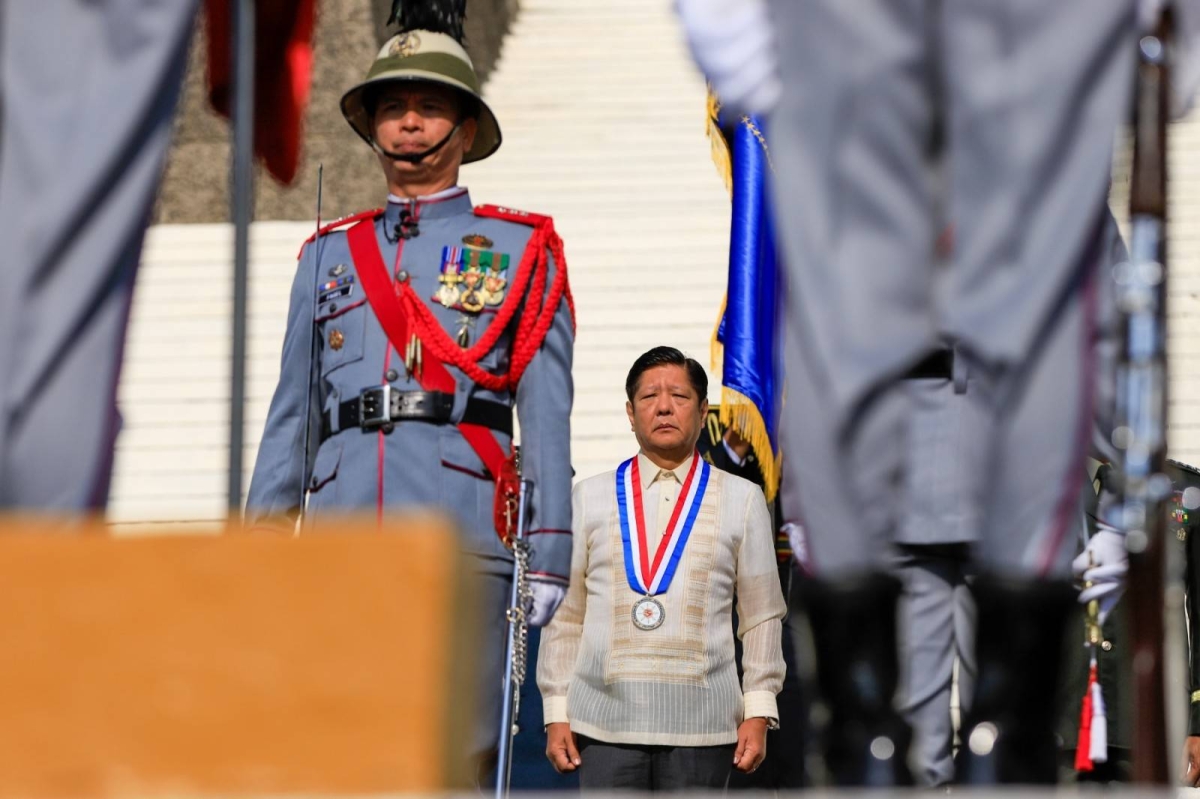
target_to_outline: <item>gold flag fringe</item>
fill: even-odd
[[[728,192],[732,195],[732,168],[731,155],[728,144],[718,124],[721,103],[710,85],[707,92],[706,115],[706,134],[709,139],[713,163]],[[718,331],[726,309],[727,297],[723,297],[721,306],[714,325],[710,346],[710,367],[714,375],[722,374],[723,354],[723,347],[718,338]]]
[[[732,170],[731,155],[728,144],[718,124],[721,105],[719,100],[710,85],[707,93],[706,116],[706,133],[710,143],[711,155],[714,165],[728,192],[732,193]]]

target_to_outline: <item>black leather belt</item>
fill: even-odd
[[[359,397],[341,402],[337,407],[338,432],[353,428],[359,428],[366,432],[406,420],[424,421],[436,424],[449,424],[455,396],[446,392],[398,391],[389,386],[381,386],[362,390]],[[505,404],[479,399],[469,399],[461,422],[483,426],[511,437],[513,428],[511,407]],[[322,420],[322,440],[333,434],[330,411],[325,411]]]
[[[902,378],[907,379],[936,379],[951,380],[953,373],[953,349],[944,349],[932,352],[910,369]]]

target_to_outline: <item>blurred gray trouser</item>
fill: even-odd
[[[0,296],[0,507],[70,511],[103,508],[107,498],[115,437],[119,427],[115,396],[136,267],[163,168],[198,0],[0,0],[0,230],[7,287]]]
[[[975,501],[982,509],[977,554],[982,568],[1012,575],[1061,575],[1069,563],[1077,488],[1090,422],[1090,333],[1096,241],[1107,192],[1113,135],[1128,100],[1136,45],[1131,1],[935,0],[772,0],[786,94],[769,122],[776,209],[788,270],[787,389],[782,430],[786,474],[800,502],[784,514],[805,524],[816,574],[825,577],[887,567],[895,521],[904,515],[903,471],[910,402],[897,378],[947,336],[958,343],[982,423],[979,462],[957,464],[988,475]],[[945,119],[946,199],[937,203],[928,165],[935,118]],[[943,279],[934,280],[935,219],[948,218],[956,228],[953,256]]]
[[[967,546],[961,545],[901,546],[895,572],[905,585],[900,605],[901,681],[899,708],[912,728],[913,738],[910,762],[918,785],[930,787],[948,784],[954,777],[952,747],[954,734],[951,706],[954,665],[958,660],[958,692],[960,708],[968,708],[973,694],[975,673],[974,641],[976,616],[974,602],[968,587],[969,570]]]

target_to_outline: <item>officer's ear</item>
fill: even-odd
[[[464,153],[470,152],[475,138],[478,131],[478,122],[476,118],[472,117],[468,117],[461,123],[460,134],[462,136],[463,148]]]
[[[626,405],[627,418],[630,424],[631,431],[635,429],[634,424],[634,408],[633,404],[631,400],[627,400]]]

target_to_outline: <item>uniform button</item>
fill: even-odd
[[[386,380],[390,382],[398,380],[399,375],[397,370],[393,369],[389,369],[386,374]]]
[[[385,434],[391,434],[394,430],[394,423],[389,422],[381,426],[381,431]]]
[[[312,488],[316,488],[320,479],[316,476],[313,476],[310,483]]]
[[[337,308],[338,307],[336,303],[331,303],[328,309],[328,312],[331,313],[336,312]]]
[[[1113,645],[1111,641],[1106,640],[1102,642],[1101,647],[1106,652],[1113,650]]]
[[[396,273],[396,277],[398,281],[403,282],[407,282],[409,279],[409,273],[405,270],[401,269]]]

